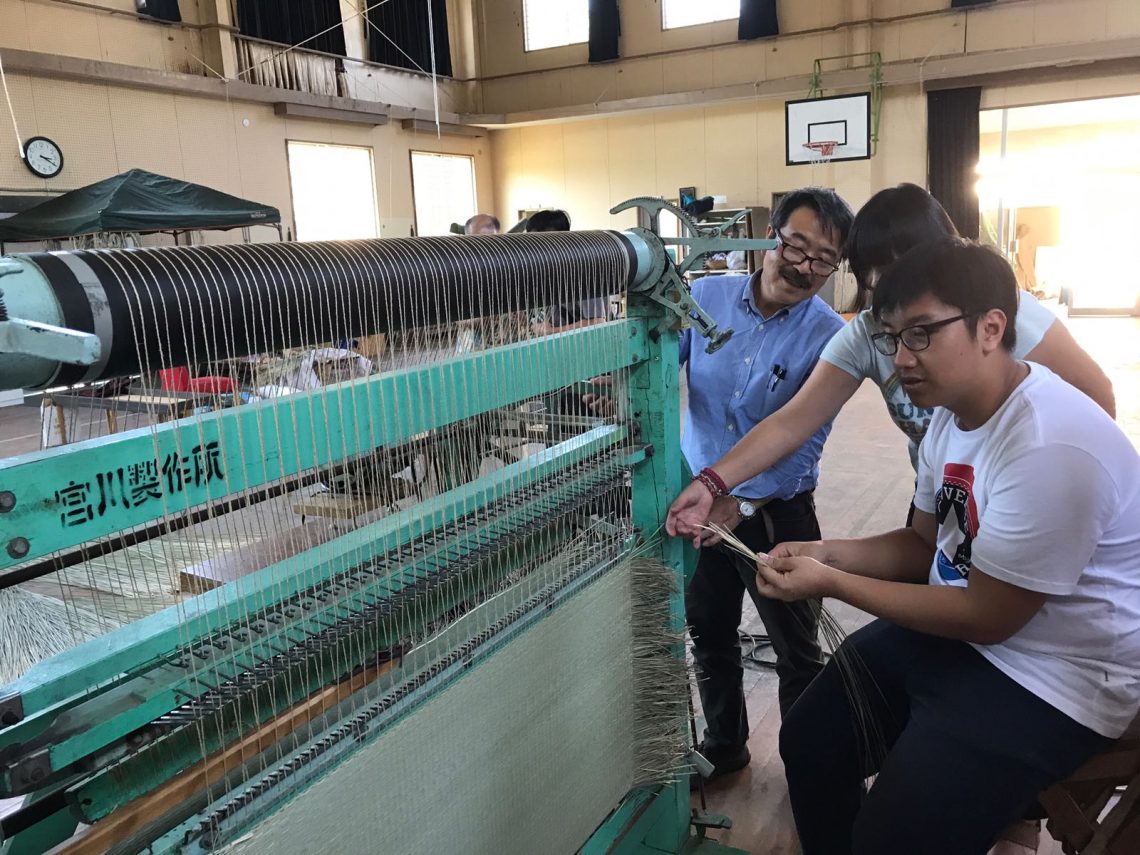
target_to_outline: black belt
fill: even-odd
[[[734,497],[754,504],[758,509],[767,505],[774,504],[790,504],[802,501],[813,496],[815,487],[795,495],[788,499],[780,499],[772,497],[761,499],[752,498],[745,496],[740,496],[733,494]]]

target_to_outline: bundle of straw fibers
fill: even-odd
[[[37,663],[103,633],[109,628],[94,614],[67,604],[58,599],[23,590],[17,587],[0,590],[0,686],[15,680]]]

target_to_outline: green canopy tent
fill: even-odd
[[[175,234],[191,230],[221,230],[258,225],[276,226],[280,235],[280,212],[276,208],[242,199],[203,186],[133,168],[127,172],[58,196],[0,222],[0,248],[5,243],[64,239],[100,233],[142,233],[167,232]]]

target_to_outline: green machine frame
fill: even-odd
[[[576,437],[249,575],[128,625],[41,663],[14,683],[0,689],[0,796],[24,796],[25,809],[2,826],[4,855],[45,852],[72,836],[79,822],[94,823],[178,774],[199,743],[177,728],[150,726],[242,691],[258,691],[266,664],[304,655],[294,695],[277,692],[261,713],[274,715],[335,678],[344,651],[360,649],[376,615],[392,616],[408,590],[429,591],[440,614],[471,594],[462,573],[433,588],[433,572],[444,566],[488,567],[488,546],[572,504],[604,481],[630,472],[632,524],[652,556],[672,569],[683,589],[686,544],[660,535],[665,509],[689,477],[680,450],[678,330],[689,322],[716,347],[728,336],[693,303],[681,275],[709,250],[772,248],[774,242],[733,240],[697,228],[682,212],[659,200],[638,199],[614,210],[640,205],[654,217],[668,207],[685,225],[686,260],[680,269],[668,259],[662,241],[648,230],[625,233],[637,249],[637,277],[630,289],[626,319],[330,386],[310,394],[256,403],[0,461],[0,580],[26,563],[351,457],[399,445],[430,431],[607,373],[628,372],[628,414],[616,423],[600,423]],[[687,776],[676,782],[631,792],[580,849],[589,854],[726,851],[702,835],[706,823],[690,811]],[[205,737],[210,751],[228,744],[260,721],[238,716]],[[186,846],[185,822],[153,841],[153,852],[209,851],[209,842]],[[186,668],[193,658],[217,666],[204,701],[200,678]],[[126,490],[124,472],[138,466],[152,475],[150,490]],[[405,707],[385,707],[359,726],[358,734],[398,717]],[[368,642],[379,657],[394,638],[372,630]],[[678,632],[684,625],[682,596],[672,597],[671,614]],[[60,330],[78,360],[90,343]],[[497,503],[500,512],[488,523],[470,511]],[[330,765],[350,747],[335,740],[326,754]],[[141,761],[133,751],[152,742],[164,748]],[[234,615],[265,616],[255,626],[235,626]],[[510,368],[511,384],[479,383]],[[546,612],[538,608],[520,620],[517,632]],[[431,531],[449,525],[447,541],[432,541]],[[320,650],[302,641],[323,638]],[[464,679],[459,664],[449,679]],[[525,486],[526,501],[511,500]]]

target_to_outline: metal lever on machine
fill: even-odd
[[[666,328],[678,322],[694,326],[709,341],[705,351],[711,354],[723,346],[733,334],[732,330],[719,330],[716,322],[692,298],[688,287],[673,261],[665,251],[664,243],[657,233],[660,211],[667,210],[676,215],[684,227],[694,233],[700,233],[684,211],[660,198],[636,197],[619,204],[609,211],[613,215],[632,208],[641,208],[650,220],[653,229],[635,228],[629,232],[639,237],[650,254],[647,274],[640,280],[643,284],[639,290],[670,312],[674,317],[665,319],[652,334],[656,337]]]
[[[14,353],[72,364],[91,365],[99,359],[101,347],[98,336],[49,324],[9,317],[2,290],[0,293],[0,353]],[[20,273],[20,266],[0,258],[0,277],[10,273]]]
[[[658,327],[649,333],[655,341],[664,330],[688,323],[697,328],[700,333],[710,341],[705,350],[710,353],[720,348],[732,335],[732,329],[719,331],[716,323],[692,298],[690,291],[666,252],[663,244],[655,234],[646,229],[634,228],[624,233],[639,246],[638,279],[629,286],[631,291],[639,293],[663,306],[669,314],[661,322]]]
[[[713,353],[725,344],[733,334],[732,329],[719,330],[716,322],[692,298],[690,290],[682,276],[708,253],[738,250],[771,250],[778,246],[777,241],[764,239],[743,239],[726,237],[725,232],[744,218],[744,211],[722,224],[701,227],[679,207],[661,198],[637,197],[621,203],[610,210],[612,215],[634,208],[644,211],[651,225],[651,229],[632,229],[638,235],[653,234],[653,239],[646,242],[661,250],[663,268],[648,296],[694,327],[703,337],[710,339],[705,352]],[[685,234],[677,238],[663,238],[659,236],[659,218],[662,211],[668,211],[677,218]],[[678,266],[664,251],[664,244],[683,246],[688,249],[685,259]]]
[[[13,353],[53,360],[68,364],[91,365],[98,360],[100,353],[100,343],[97,336],[60,327],[12,318],[0,319],[0,353]],[[0,315],[7,315],[1,306]]]
[[[722,330],[718,328],[717,322],[702,309],[693,299],[687,284],[675,268],[671,264],[662,280],[666,299],[658,300],[671,309],[676,304],[678,314],[683,313],[683,321],[688,322],[708,341],[706,352],[711,354],[718,350],[730,339],[734,332],[731,328]]]

